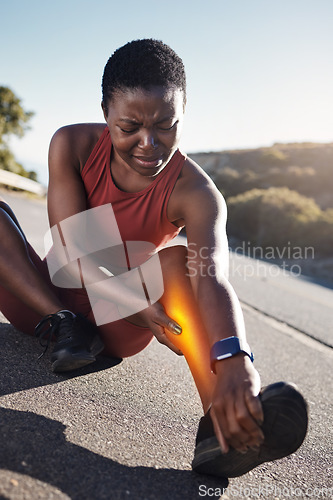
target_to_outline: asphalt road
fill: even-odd
[[[52,374],[48,357],[37,360],[41,350],[36,340],[15,331],[3,318],[0,327],[0,371],[0,499],[14,500],[57,499],[140,499],[181,500],[203,498],[221,498],[223,485],[219,480],[193,474],[191,468],[197,423],[201,415],[200,403],[185,361],[155,341],[141,353],[120,363],[102,358],[94,365],[71,377]],[[326,345],[332,343],[332,291],[307,282],[280,275],[276,278],[268,268],[264,276],[248,277],[248,268],[243,267],[243,279],[239,271],[232,271],[231,279],[243,303],[249,341],[256,357],[255,361],[264,385],[279,380],[291,380],[299,386],[308,401],[310,413],[309,431],[304,445],[291,457],[264,465],[239,478],[232,480],[222,499],[266,498],[271,499],[294,498],[332,498],[332,400],[332,349]],[[40,235],[48,228],[44,203],[14,196],[10,201],[31,241],[43,253]]]
[[[333,290],[311,281],[299,275],[302,265],[301,259],[291,272],[278,266],[261,261],[252,259],[232,252],[230,262],[230,279],[241,301],[258,310],[312,337],[333,348],[333,330],[332,326],[333,314]]]

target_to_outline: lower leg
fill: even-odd
[[[18,227],[16,219],[12,217],[12,213],[8,205],[0,201],[0,284],[34,311],[42,316],[56,312],[63,308],[63,306],[44,281],[36,268],[32,262],[29,256],[26,240],[20,227]]]
[[[0,198],[0,208],[4,210],[9,216],[13,221],[17,227],[20,231],[24,240],[26,241],[26,238],[24,233],[19,223],[19,222],[10,206],[7,203],[1,196]]]
[[[173,344],[183,352],[192,374],[201,399],[205,414],[211,403],[216,377],[211,371],[210,366],[210,345],[208,340],[208,336],[205,330],[194,295],[190,279],[186,274],[186,251],[185,247],[171,247],[160,252],[160,256],[163,273],[164,285],[164,293],[160,301],[163,305],[168,316],[175,320],[182,328],[182,335],[174,335],[168,332],[166,334]]]

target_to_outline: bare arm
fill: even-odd
[[[71,216],[84,211],[86,208],[86,197],[83,183],[80,174],[80,170],[83,166],[89,155],[89,150],[93,148],[94,136],[97,143],[98,129],[94,129],[90,132],[81,125],[74,125],[59,129],[54,135],[51,141],[49,151],[49,176],[48,199],[48,211],[50,226],[57,224]],[[90,127],[97,127],[93,125]]]
[[[85,224],[87,231],[86,240],[89,246],[90,235],[89,226],[93,226],[95,238],[101,237],[102,241],[113,241],[112,226],[108,213],[104,212],[106,219],[102,220],[99,216],[92,222],[86,218],[87,208],[85,189],[81,178],[80,171],[98,139],[98,135],[103,131],[105,126],[91,125],[69,126],[59,130],[54,136],[51,142],[49,156],[49,163],[50,177],[48,199],[48,207],[50,226],[56,226],[56,232],[59,231],[62,243],[58,248],[54,245],[56,268],[61,259],[62,247],[70,248],[75,251],[79,249],[84,242]],[[122,273],[122,279],[117,280],[115,285],[115,278],[110,278],[101,270],[100,263],[96,261],[93,255],[84,252],[84,259],[80,258],[80,267],[75,263],[66,267],[65,271],[60,272],[59,286],[66,285],[66,279],[70,279],[73,287],[91,284],[95,284],[93,292],[94,297],[110,301],[110,310],[121,317],[111,317],[115,320],[143,309],[147,308],[147,300],[142,290],[138,290],[138,279],[131,279],[136,270],[131,270],[132,274],[126,279],[127,266],[117,271]],[[114,267],[113,254],[108,247],[104,253],[102,266],[113,273]],[[79,230],[76,217],[65,239],[63,232],[64,222],[72,224],[67,220],[72,216],[82,213]],[[167,329],[172,330],[176,326],[174,321],[163,312],[161,317]],[[181,354],[179,350],[164,336],[160,340],[176,353]],[[115,304],[121,309],[111,309],[111,303]],[[115,260],[119,260],[120,251]],[[96,231],[100,225],[100,232]],[[110,238],[105,238],[106,233]]]
[[[76,253],[84,254],[84,258],[80,258],[80,266],[74,264],[66,267],[66,273],[64,279],[69,275],[77,285],[100,282],[100,286],[96,288],[95,293],[100,292],[100,298],[113,298],[114,288],[108,286],[107,276],[99,268],[99,263],[93,255],[89,255],[89,249],[92,238],[92,231],[96,240],[104,241],[105,232],[109,229],[111,242],[113,237],[108,219],[103,220],[109,216],[109,211],[100,212],[92,219],[88,217],[85,189],[81,178],[80,171],[87,156],[94,144],[90,139],[95,137],[96,126],[92,125],[92,132],[85,126],[77,125],[63,128],[56,133],[51,142],[49,156],[50,179],[48,197],[48,209],[51,228],[55,227],[55,235],[59,232],[62,244],[54,244],[54,254],[58,253],[58,257],[62,252],[64,246],[68,255],[68,260],[71,261],[70,255]],[[115,298],[119,301],[124,295],[124,304],[131,299],[135,300],[136,294],[124,286],[124,290],[121,294],[122,282],[117,282]],[[104,257],[103,266],[108,259]],[[73,219],[72,216],[81,215]],[[110,253],[107,248],[105,254]]]
[[[189,175],[178,195],[181,200],[178,213],[185,222],[189,249],[188,269],[194,292],[209,339],[210,347],[219,340],[232,336],[237,336],[245,341],[245,329],[242,311],[237,297],[227,278],[228,262],[229,258],[226,231],[226,205],[222,196],[209,178],[194,169],[194,173]],[[211,413],[215,430],[223,449],[228,450],[228,444],[239,449],[258,444],[264,438],[258,424],[263,418],[261,405],[257,396],[260,389],[260,379],[249,358],[241,353],[234,357],[216,362],[216,387],[213,397]]]

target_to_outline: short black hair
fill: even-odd
[[[159,40],[151,39],[142,39],[129,42],[115,51],[109,59],[105,67],[102,82],[102,102],[107,109],[107,104],[117,90],[136,89],[140,88],[147,90],[153,86],[174,87],[183,91],[184,101],[184,106],[186,101],[186,78],[184,65],[182,60],[170,47]]]

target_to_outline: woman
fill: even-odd
[[[178,150],[186,99],[185,73],[182,61],[167,45],[155,40],[138,40],[127,44],[112,55],[104,69],[102,106],[106,124],[73,125],[59,129],[51,140],[49,156],[50,176],[48,198],[49,221],[57,243],[46,261],[40,261],[26,240],[13,213],[3,200],[0,206],[0,277],[1,281],[0,306],[7,318],[22,331],[32,333],[37,324],[37,335],[54,334],[57,341],[51,357],[54,371],[71,370],[92,362],[104,347],[104,353],[121,357],[133,355],[143,349],[153,337],[187,359],[202,401],[205,416],[200,422],[193,466],[195,470],[225,477],[243,474],[260,463],[290,454],[302,443],[306,430],[306,405],[301,395],[288,384],[275,384],[260,393],[260,378],[253,365],[252,354],[246,340],[242,314],[238,300],[226,277],[228,265],[228,249],[225,229],[226,209],[222,196],[208,176],[197,165]],[[127,317],[94,325],[96,315],[89,296],[90,283],[100,283],[97,295],[114,300],[113,278],[99,282],[104,262],[95,256],[84,260],[75,242],[81,233],[75,223],[68,225],[67,221],[76,221],[79,214],[89,214],[94,210],[111,206],[110,218],[102,216],[101,225],[109,228],[113,214],[116,222],[109,234],[119,232],[123,249],[131,241],[150,243],[157,249],[163,276],[164,292],[146,308],[131,309]],[[52,269],[53,256],[62,251],[68,256],[72,249],[76,268],[68,271],[66,276],[74,276],[74,287],[66,287],[66,279],[59,284],[51,271],[52,284],[46,268]],[[182,246],[162,248],[185,226],[191,257]],[[135,303],[135,291],[126,285],[121,300]],[[136,265],[118,266],[118,275],[144,264],[148,259],[141,259]],[[151,275],[148,281],[141,279],[145,297],[149,299]],[[271,409],[279,413],[278,425],[274,426],[268,416]],[[287,443],[281,445],[280,426],[287,435]],[[296,411],[286,431],[291,406]]]

